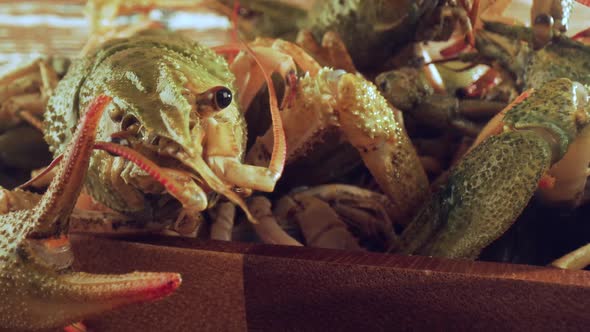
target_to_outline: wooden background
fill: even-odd
[[[8,65],[43,55],[56,55],[75,56],[85,41],[88,35],[88,28],[83,15],[85,0],[40,0],[34,1],[0,0],[0,73]],[[588,26],[586,18],[590,17],[590,9],[576,3],[570,29],[571,33],[579,31]],[[520,18],[524,23],[528,23],[530,0],[514,0],[512,4],[507,11],[507,15]],[[207,44],[214,44],[223,39],[224,33],[215,29],[211,31],[201,31],[193,32],[194,37]],[[313,0],[286,0],[307,8],[312,4]]]

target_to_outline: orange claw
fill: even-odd
[[[84,115],[65,153],[53,180],[37,206],[31,209],[18,211],[0,215],[0,231],[4,234],[0,238],[0,308],[0,330],[4,331],[49,329],[63,326],[123,305],[153,300],[169,295],[181,284],[181,275],[174,273],[147,273],[137,272],[121,275],[101,275],[58,270],[68,266],[62,262],[62,256],[56,257],[52,251],[51,245],[37,246],[32,238],[43,239],[62,236],[67,232],[70,215],[82,187],[82,183],[87,171],[99,121],[107,105],[111,102],[111,97],[99,96],[90,105]]]

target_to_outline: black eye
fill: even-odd
[[[224,87],[222,87],[215,92],[215,101],[216,105],[219,109],[223,109],[227,107],[231,104],[232,100],[232,94],[230,90]]]
[[[228,88],[221,86],[217,86],[208,90],[197,95],[196,98],[197,112],[202,115],[214,113],[223,109],[227,107],[231,104],[232,100],[232,92]]]

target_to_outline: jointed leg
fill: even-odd
[[[587,244],[552,262],[551,265],[559,268],[566,269],[583,269],[590,264],[590,244]]]
[[[350,55],[344,43],[340,37],[336,32],[330,31],[326,32],[322,38],[321,44],[317,42],[315,38],[311,32],[307,30],[301,30],[297,37],[297,43],[317,59],[322,66],[329,67],[336,69],[341,69],[351,73],[356,73],[357,71]]]
[[[212,240],[232,241],[232,230],[234,225],[235,213],[235,205],[229,202],[219,203],[216,208],[215,206],[214,220],[211,226],[210,236]]]
[[[45,109],[47,101],[53,92],[58,80],[55,70],[43,60],[39,59],[26,66],[17,69],[0,79],[0,118],[2,125],[7,127],[18,124],[19,120],[27,122],[37,129],[42,130],[42,124],[40,119]]]

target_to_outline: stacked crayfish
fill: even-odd
[[[18,189],[0,189],[0,296],[6,299],[0,306],[0,329],[29,329],[61,326],[120,305],[160,298],[177,289],[181,277],[174,273],[139,273],[103,276],[72,272],[67,236],[69,232],[114,233],[162,232],[224,240],[254,240],[268,243],[476,259],[533,208],[582,211],[590,153],[585,147],[590,136],[590,48],[585,31],[571,38],[565,34],[574,1],[533,1],[531,28],[499,16],[511,1],[372,1],[319,1],[308,11],[269,1],[206,1],[202,5],[233,18],[235,31],[255,40],[209,48],[146,20],[129,27],[109,26],[117,15],[144,15],[159,4],[149,2],[89,1],[94,36],[72,64],[57,59],[39,60],[13,71],[0,80],[0,147],[0,166],[22,174],[46,164],[45,141],[54,160]],[[590,263],[590,248],[583,247],[552,263],[563,268],[582,268]],[[437,60],[425,42],[457,40],[443,49]],[[15,139],[25,148],[4,153]],[[1,177],[3,186],[15,185]]]

